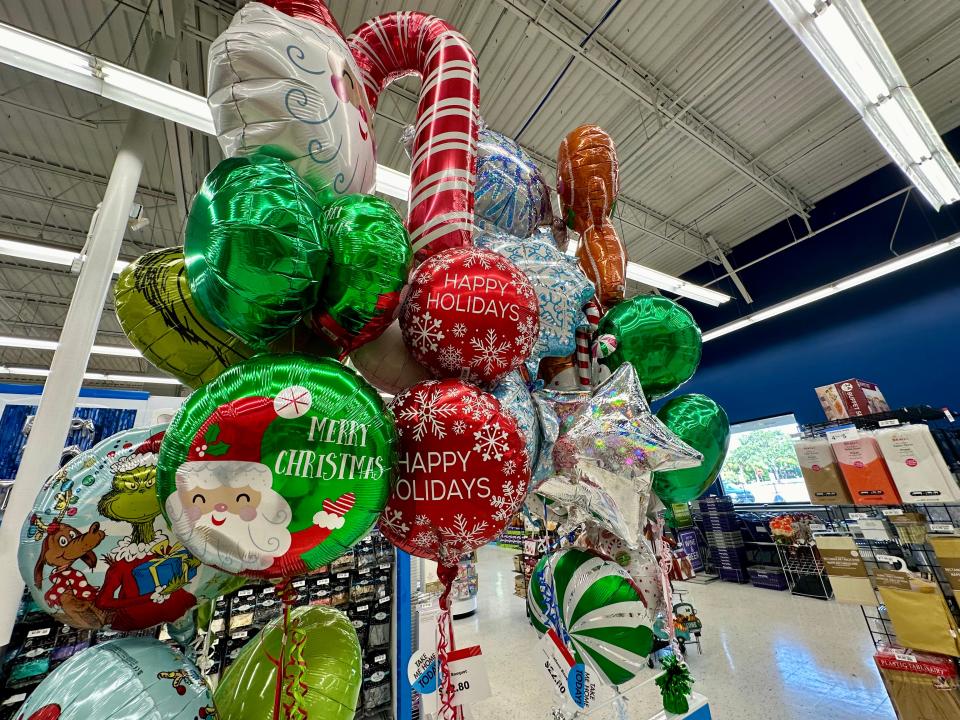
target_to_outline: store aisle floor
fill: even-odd
[[[849,606],[717,581],[708,585],[681,583],[704,623],[702,656],[692,646],[687,658],[696,681],[695,689],[709,697],[714,720],[896,720],[872,659],[873,646],[858,606]],[[539,663],[536,634],[526,621],[524,602],[513,594],[512,552],[491,545],[478,551],[479,609],[474,616],[455,622],[457,645],[481,644],[494,695],[476,706],[472,716],[478,720],[536,719],[548,717],[554,699]],[[645,720],[650,714],[635,707],[630,720]]]

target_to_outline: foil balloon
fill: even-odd
[[[531,394],[518,371],[514,371],[506,375],[492,390],[491,394],[500,402],[501,408],[515,420],[518,429],[524,438],[527,458],[532,467],[539,456],[540,434],[539,421]]]
[[[197,604],[198,598],[216,594],[230,577],[204,565],[176,540],[164,520],[155,489],[157,456],[165,428],[164,424],[124,431],[106,439],[74,458],[44,482],[21,532],[18,559],[20,573],[35,602],[58,621],[79,629],[141,630],[160,623],[176,621]]]
[[[544,555],[539,559],[531,573],[526,595],[527,615],[537,634],[541,636],[548,631],[550,624],[547,614],[547,607],[543,592],[543,584],[544,573],[548,572],[547,564],[558,556],[554,555]]]
[[[556,412],[551,404],[535,393],[532,397],[536,414],[539,431],[538,453],[534,464],[530,487],[531,489],[554,474],[554,468],[552,456],[554,447],[559,435],[559,419]]]
[[[393,321],[380,336],[357,349],[350,356],[350,361],[365,379],[382,392],[394,395],[417,383],[431,378],[430,372],[413,357],[403,340],[399,321]]]
[[[617,564],[577,548],[568,548],[559,551],[547,566],[548,573],[560,620],[568,636],[576,659],[598,674],[599,678],[609,685],[622,685],[647,669],[646,656],[652,651],[654,636],[651,628],[647,626],[647,612],[637,587],[625,570]]]
[[[90,647],[71,657],[44,679],[29,696],[16,715],[17,720],[127,720],[135,716],[139,720],[216,720],[216,713],[206,682],[196,667],[178,651],[152,638],[126,637]]]
[[[701,357],[701,332],[689,311],[667,298],[655,295],[637,295],[609,310],[600,321],[598,333],[612,335],[616,340],[613,351],[605,357],[600,357],[598,361],[615,370],[625,363],[632,364],[650,400],[655,400],[671,393],[693,376]]]
[[[495,539],[523,503],[529,478],[528,462],[523,438],[515,422],[492,395],[458,380],[424,381],[400,393],[392,403],[400,442],[398,473],[379,523],[380,530],[396,546],[415,556],[434,560],[445,566],[455,566],[460,557]]]
[[[582,308],[594,295],[594,287],[576,264],[551,242],[540,236],[522,239],[503,234],[479,233],[473,240],[477,247],[490,250],[506,258],[526,275],[532,284],[537,296],[539,312],[539,332],[528,361],[528,368],[534,373],[542,356],[561,357],[576,351],[575,329],[586,320]]]
[[[292,608],[285,638],[282,618],[274,619],[246,645],[224,674],[214,694],[219,720],[274,720],[278,675],[281,674],[279,693],[283,719],[352,720],[356,712],[363,673],[361,647],[354,627],[344,613],[324,605]]]
[[[128,339],[153,365],[175,377],[189,387],[195,388],[211,380],[226,368],[250,356],[253,352],[237,338],[216,326],[201,313],[192,299],[186,274],[182,248],[164,248],[147,253],[125,268],[117,278],[114,288],[117,319]]]
[[[406,282],[412,260],[409,239],[401,218],[391,204],[375,196],[351,195],[340,198],[325,206],[318,222],[322,233],[329,241],[330,257],[317,305],[312,314],[312,325],[319,335],[327,339],[343,356],[381,334],[391,322],[399,305],[401,290]]]
[[[319,195],[327,200],[343,194],[372,192],[376,174],[375,149],[371,123],[372,114],[361,86],[360,73],[340,30],[322,3],[293,3],[281,2],[249,3],[236,14],[228,29],[213,42],[209,51],[207,74],[208,99],[219,144],[227,157],[269,154],[285,162]]]
[[[533,285],[519,269],[499,254],[476,248],[450,248],[433,256],[417,268],[411,278],[411,287],[401,310],[400,321],[404,339],[413,356],[437,377],[458,377],[476,383],[492,383],[521,366],[532,350],[539,336],[538,303]]]
[[[594,125],[583,125],[570,132],[563,140],[558,153],[557,188],[564,220],[580,237],[577,256],[586,274],[595,284],[599,301],[606,308],[624,299],[626,272],[626,251],[609,219],[619,191],[619,175],[617,155],[612,139],[604,130]]]
[[[388,85],[401,76],[415,74],[422,80],[412,147],[408,227],[415,256],[419,262],[445,248],[469,246],[473,225],[474,196],[479,118],[479,83],[476,56],[464,37],[445,21],[420,12],[394,12],[372,18],[354,30],[346,40],[357,61],[370,107],[375,110],[380,96]]]
[[[538,376],[543,382],[545,387],[553,390],[568,391],[575,391],[581,388],[581,384],[575,363],[574,354],[562,357],[543,357],[539,364]]]
[[[328,248],[314,221],[321,211],[314,193],[282,161],[266,156],[224,159],[205,179],[195,199],[187,222],[184,252],[191,296],[208,319],[258,349],[282,336],[316,305],[328,258]]]
[[[716,478],[725,459],[730,437],[730,427],[728,418],[722,407],[708,397],[700,394],[687,394],[670,399],[657,413],[657,417],[678,437],[703,455],[704,461],[699,467],[654,473],[653,492],[667,505],[690,502],[700,496]]]
[[[234,574],[277,579],[304,574],[338,557],[371,529],[384,505],[396,458],[396,434],[392,417],[375,391],[353,371],[330,359],[291,354],[280,356],[260,355],[233,367],[191,395],[174,418],[160,449],[157,490],[172,528],[185,546],[204,562]]]
[[[627,571],[634,583],[647,612],[646,619],[652,625],[658,613],[664,609],[663,592],[661,580],[661,570],[658,560],[648,540],[644,538],[635,549],[630,547],[616,534],[593,524],[584,531],[577,542],[591,552],[615,563]]]
[[[525,238],[533,235],[537,228],[551,215],[550,194],[542,173],[529,155],[512,139],[484,127],[479,133],[474,213],[476,225],[488,231],[499,230],[516,237]]]

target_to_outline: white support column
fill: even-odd
[[[99,212],[91,227],[86,258],[83,264],[45,384],[35,419],[0,528],[0,567],[6,579],[0,586],[0,646],[9,643],[24,586],[16,569],[22,527],[44,480],[58,469],[60,452],[67,436],[89,356],[96,335],[107,294],[111,287],[114,264],[117,260],[154,128],[157,118],[132,109]],[[177,45],[176,37],[158,34],[153,39],[145,73],[165,82]]]

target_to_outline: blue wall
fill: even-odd
[[[825,419],[813,389],[821,385],[853,377],[877,383],[892,406],[923,404],[960,408],[960,382],[957,377],[960,354],[960,250],[955,250],[865,285],[706,343],[700,370],[681,391],[706,393],[724,406],[733,422],[793,411],[802,423]],[[726,280],[717,287],[738,299],[716,309],[686,301],[703,329],[707,330],[890,258],[889,246],[903,203],[903,195],[742,272],[741,277],[756,301],[750,307]],[[960,202],[935,213],[914,190],[906,203],[892,246],[901,253],[960,232]],[[810,222],[814,230],[909,184],[894,166],[887,166],[817,204]],[[798,218],[792,218],[735,247],[732,260],[735,268],[788,242],[806,232]],[[706,263],[684,276],[702,283],[722,273],[721,269]],[[960,155],[959,129],[943,138],[955,156]]]

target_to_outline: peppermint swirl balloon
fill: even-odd
[[[544,555],[537,562],[532,572],[527,588],[526,600],[529,620],[539,635],[545,634],[549,628],[549,621],[547,617],[547,610],[541,586],[541,581],[548,569],[548,564],[556,555]]]
[[[330,359],[295,355],[260,355],[233,367],[191,395],[173,420],[160,450],[157,488],[165,513],[179,539],[204,562],[232,573],[265,578],[287,578],[312,571],[338,557],[369,531],[383,509],[396,461],[396,434],[393,419],[375,390],[353,371]]]

